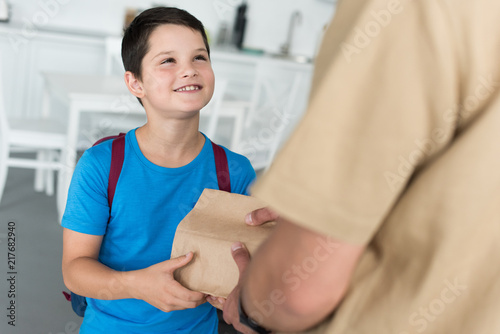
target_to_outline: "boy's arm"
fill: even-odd
[[[192,253],[173,259],[165,261],[141,270],[122,272],[116,271],[99,262],[98,257],[103,236],[97,236],[80,233],[65,228],[63,234],[63,250],[62,269],[65,285],[72,291],[78,294],[92,298],[107,300],[130,298],[141,299],[166,312],[195,307],[205,302],[205,294],[186,289],[173,278],[173,273],[176,269],[189,263],[193,256]]]

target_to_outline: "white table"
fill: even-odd
[[[81,118],[84,113],[110,113],[125,114],[129,113],[144,114],[144,110],[137,100],[127,89],[123,77],[116,76],[50,73],[42,73],[45,83],[45,88],[43,102],[43,115],[49,115],[51,111],[51,97],[54,96],[68,106],[67,141],[67,146],[62,158],[65,169],[59,173],[58,200],[58,209],[61,217],[64,210],[69,186],[76,163],[77,149]]]

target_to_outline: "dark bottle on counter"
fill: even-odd
[[[235,45],[238,49],[242,49],[244,37],[245,29],[247,21],[246,16],[247,6],[246,2],[243,2],[237,9],[237,14],[235,20],[234,26],[233,41]]]

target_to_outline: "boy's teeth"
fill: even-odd
[[[176,91],[186,91],[197,90],[199,89],[198,86],[188,86],[181,88]]]

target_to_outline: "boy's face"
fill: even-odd
[[[156,28],[149,37],[149,49],[142,61],[142,80],[141,84],[144,95],[141,99],[146,109],[158,111],[168,117],[183,118],[194,115],[210,101],[214,90],[214,75],[207,50],[202,37],[199,32],[184,26],[165,24]]]

